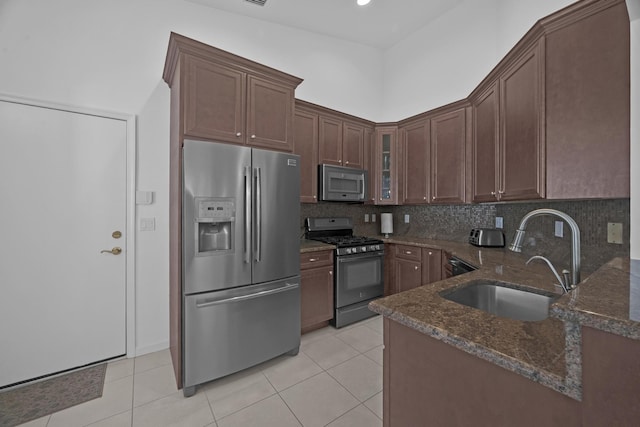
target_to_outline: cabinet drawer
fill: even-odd
[[[314,268],[322,266],[333,266],[333,251],[329,250],[327,251],[309,252],[300,254],[300,265],[301,269],[305,269]]]
[[[395,247],[395,256],[402,259],[413,260],[421,262],[421,248],[416,246],[404,245],[397,244]]]

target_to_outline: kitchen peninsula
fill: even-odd
[[[414,238],[393,238],[388,243],[409,244],[443,250],[453,254],[476,266],[478,270],[380,299],[370,304],[370,308],[384,316],[384,425],[569,425],[629,425],[640,416],[640,322],[639,303],[640,278],[638,262],[621,259],[612,260],[583,281],[576,289],[561,297],[551,306],[549,318],[539,322],[526,322],[500,317],[447,300],[441,296],[442,291],[462,286],[474,279],[486,279],[504,282],[520,287],[560,293],[553,276],[545,265],[525,265],[526,257],[501,249],[476,248],[466,244]]]

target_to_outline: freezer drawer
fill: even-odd
[[[300,277],[296,276],[289,279],[215,292],[184,296],[184,354],[183,375],[185,388],[216,379],[255,365],[292,350],[296,353],[300,343]]]

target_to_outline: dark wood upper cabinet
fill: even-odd
[[[596,2],[592,7],[575,14],[575,22],[552,30],[546,37],[546,132],[547,183],[546,197],[550,199],[607,198],[628,198],[630,194],[630,36],[629,16],[623,1],[613,2]]]
[[[466,109],[462,108],[456,111],[440,114],[431,118],[430,147],[431,183],[430,187],[431,203],[465,203],[466,143]]]
[[[298,78],[177,34],[171,33],[163,79],[177,91],[175,101],[180,107],[180,128],[176,138],[190,138],[247,145],[283,151],[293,151],[293,124],[294,90],[303,81]]]
[[[500,92],[500,186],[498,190],[499,200],[515,200],[545,198],[545,168],[544,95],[544,37],[542,37],[507,69],[499,78]]]
[[[375,146],[375,132],[373,127],[365,127],[364,136],[364,169],[368,171],[368,180],[367,199],[366,204],[375,204],[376,186],[376,174],[374,173],[376,161],[375,157],[376,153]]]
[[[342,166],[342,162],[343,156],[342,152],[343,138],[343,132],[342,128],[343,124],[341,120],[330,117],[320,116],[319,119],[319,162],[323,164],[328,164]]]
[[[375,174],[375,204],[382,205],[398,205],[398,177],[397,140],[398,128],[395,126],[381,126],[376,128],[374,151],[375,160],[374,167],[368,172]]]
[[[498,86],[497,82],[490,86],[485,92],[480,94],[476,99],[472,99],[473,130],[472,143],[472,171],[473,177],[472,182],[473,194],[472,201],[477,203],[482,202],[494,202],[498,200],[499,174],[499,105]]]
[[[189,137],[206,138],[218,141],[237,143],[244,143],[244,139],[246,103],[246,73],[235,70],[195,57],[187,56],[184,61],[186,74],[186,82],[184,94],[184,135]]]
[[[247,124],[246,131],[248,143],[253,146],[284,151],[293,151],[293,121],[294,99],[294,88],[289,85],[281,84],[248,75],[248,93]]]
[[[430,134],[429,119],[422,119],[418,121],[400,126],[400,149],[402,160],[401,174],[402,204],[425,204],[429,202],[430,164],[430,147],[429,140]]]
[[[364,167],[364,126],[355,123],[343,122],[343,139],[342,160],[343,166],[351,167],[361,169]]]
[[[317,194],[318,188],[317,179],[318,175],[317,171],[318,157],[318,115],[315,113],[296,108],[294,120],[294,144],[293,153],[300,155],[300,169],[301,173],[300,192],[300,201],[303,203],[317,203]]]

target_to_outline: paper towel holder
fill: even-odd
[[[381,216],[381,233],[384,234],[385,238],[389,238],[389,234],[393,233],[393,221],[392,214],[390,213],[382,213]]]

